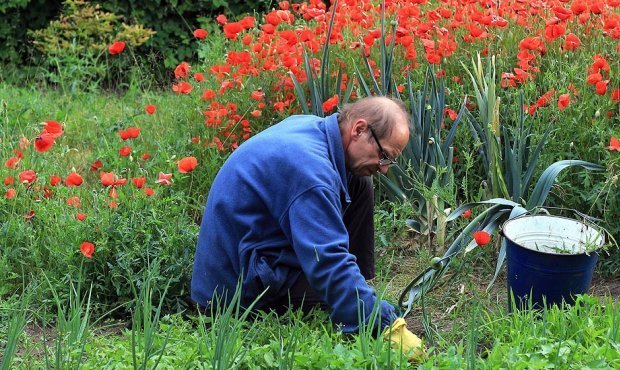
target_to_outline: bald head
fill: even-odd
[[[402,102],[385,97],[373,97],[362,98],[356,102],[344,106],[338,118],[342,141],[345,152],[345,163],[348,169],[359,176],[368,176],[375,172],[386,173],[390,164],[384,161],[394,160],[401,154],[409,139],[409,114]]]
[[[393,129],[402,130],[408,130],[408,125],[410,116],[403,102],[401,101],[382,96],[371,96],[359,100],[353,103],[346,104],[340,112],[339,123],[351,122],[360,119],[365,119],[373,129],[380,139],[391,135]],[[402,128],[403,124],[407,127]]]

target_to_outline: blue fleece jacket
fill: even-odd
[[[367,320],[377,299],[375,291],[364,280],[352,254],[348,253],[348,235],[342,218],[344,208],[350,201],[347,189],[347,171],[345,167],[344,151],[337,121],[337,114],[324,118],[306,115],[293,116],[267,129],[245,142],[232,154],[219,171],[210,190],[200,230],[191,285],[192,299],[199,304],[208,307],[215,294],[230,298],[242,276],[241,305],[248,306],[266,289],[265,294],[258,304],[258,308],[269,304],[270,299],[284,296],[303,271],[309,283],[332,309],[331,320],[345,332],[358,332],[358,298]],[[392,306],[384,300],[381,304],[381,329],[389,325],[396,317]]]

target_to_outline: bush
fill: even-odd
[[[195,59],[194,49],[192,45],[194,39],[192,32],[195,28],[213,29],[214,25],[213,17],[223,12],[230,16],[263,11],[273,2],[266,0],[250,0],[246,1],[236,0],[190,1],[165,1],[159,0],[146,2],[139,0],[101,0],[97,2],[105,9],[151,27],[155,30],[156,34],[149,44],[150,52],[156,54],[162,63],[158,63],[156,67],[174,68],[180,61],[190,61]]]
[[[102,11],[100,7],[83,0],[65,0],[63,13],[57,20],[51,21],[45,29],[27,31],[37,49],[43,56],[42,65],[47,71],[46,76],[52,83],[60,85],[64,88],[70,82],[72,91],[83,86],[98,87],[104,79],[113,80],[112,85],[117,86],[127,79],[127,71],[132,63],[131,59],[125,58],[109,61],[106,55],[122,52],[125,46],[135,48],[145,43],[154,35],[153,31],[139,24],[135,25],[128,25],[122,22],[121,17],[116,14]],[[116,41],[124,42],[123,47],[116,50],[108,49]]]
[[[0,54],[0,62],[5,65],[8,64],[22,64],[26,59],[25,57],[29,49],[27,38],[27,28],[33,29],[37,29],[45,26],[49,20],[53,18],[60,9],[60,5],[57,1],[45,0],[3,0],[0,4],[0,45],[2,45],[2,51]]]

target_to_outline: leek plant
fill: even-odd
[[[447,132],[443,129],[446,104],[446,96],[443,78],[437,79],[429,66],[426,73],[423,89],[414,92],[411,76],[407,74],[408,96],[411,116],[410,125],[410,139],[398,160],[400,165],[392,167],[386,175],[378,174],[380,184],[381,184],[389,200],[411,203],[414,211],[406,223],[413,231],[428,238],[429,245],[433,245],[432,240],[433,234],[436,238],[434,245],[442,248],[445,243],[446,233],[446,211],[453,202],[455,193],[454,176],[452,164],[454,152],[453,141],[460,123],[466,110],[464,100],[458,115]],[[387,91],[366,90],[366,94],[370,96],[376,93],[386,93]],[[376,80],[372,85],[378,87]],[[387,61],[383,65],[390,65]]]
[[[339,104],[344,104],[350,100],[353,87],[353,79],[350,79],[344,92],[342,91],[341,86],[344,76],[344,72],[342,68],[338,68],[336,79],[332,80],[332,74],[329,69],[330,59],[329,46],[329,42],[333,28],[338,2],[337,0],[332,3],[330,23],[329,23],[318,74],[314,70],[314,63],[311,63],[307,52],[305,48],[303,53],[304,61],[304,66],[307,82],[307,86],[309,95],[307,96],[302,85],[291,71],[290,75],[294,85],[298,101],[302,110],[303,114],[312,114],[320,117],[324,117],[330,112],[325,112],[323,108],[323,103],[328,99],[337,95]]]

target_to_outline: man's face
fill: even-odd
[[[358,176],[369,176],[377,172],[386,174],[391,164],[400,154],[406,145],[409,139],[409,131],[407,122],[401,122],[395,125],[390,135],[383,138],[380,138],[373,134],[370,126],[366,124],[353,139],[352,143],[349,146],[346,154],[347,168],[354,174]]]

